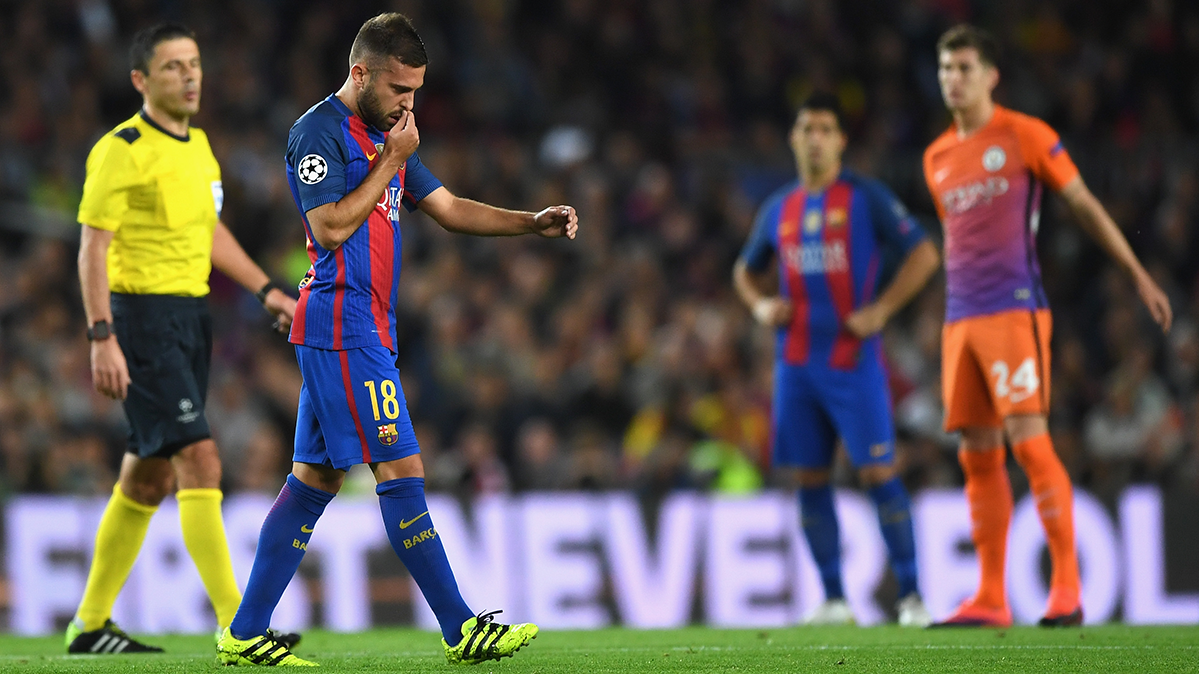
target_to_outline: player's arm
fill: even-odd
[[[788,299],[768,291],[765,275],[753,272],[744,258],[739,258],[734,265],[733,276],[734,288],[742,301],[751,311],[756,320],[763,325],[772,326],[784,325],[791,320],[792,306]]]
[[[439,187],[418,202],[417,206],[447,231],[482,236],[510,236],[531,233],[550,238],[562,237],[575,238],[578,227],[578,218],[574,208],[564,205],[550,207],[536,213],[503,209],[454,195],[444,187]]]
[[[790,300],[769,289],[766,271],[775,255],[777,245],[773,239],[781,207],[781,198],[775,196],[757,212],[751,233],[735,263],[733,273],[733,283],[735,291],[759,323],[772,327],[786,324],[791,320],[793,309]]]
[[[927,240],[920,226],[911,216],[905,207],[892,192],[880,183],[871,181],[863,184],[862,189],[867,201],[871,225],[878,243],[903,255],[903,261],[889,285],[871,301],[850,314],[845,320],[845,327],[860,340],[880,332],[885,324],[921,290],[940,265],[940,256],[934,244]]]
[[[940,266],[940,256],[934,244],[926,239],[922,241],[909,251],[890,284],[873,302],[862,307],[846,318],[846,327],[858,338],[863,339],[881,331],[885,324],[921,290]]]
[[[215,228],[212,252],[212,263],[217,269],[252,293],[257,293],[270,282],[270,278],[245,252],[224,222],[218,221]],[[288,331],[294,316],[296,301],[278,288],[272,288],[262,299],[264,308],[278,319],[276,329],[283,333]]]
[[[317,244],[328,250],[334,250],[347,240],[365,221],[382,197],[383,193],[408,157],[414,153],[419,145],[419,135],[413,113],[407,110],[403,118],[389,131],[378,162],[371,168],[366,177],[358,186],[335,202],[327,203],[308,210],[306,216]]]
[[[1132,249],[1114,221],[1099,201],[1086,186],[1079,175],[1063,186],[1060,192],[1083,229],[1119,264],[1132,279],[1138,293],[1156,322],[1168,333],[1172,323],[1172,310],[1167,296],[1140,263]]]
[[[107,273],[107,252],[116,232],[85,225],[82,229],[78,263],[82,298],[88,327],[99,321],[106,321],[111,325],[113,319],[110,301],[110,288]],[[131,381],[126,360],[115,336],[111,335],[105,339],[99,339],[91,341],[91,365],[93,381],[96,390],[107,397],[121,400],[125,399]]]

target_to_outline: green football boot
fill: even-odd
[[[490,660],[499,660],[505,657],[510,657],[536,637],[539,631],[538,626],[529,622],[512,625],[495,623],[493,616],[503,611],[493,611],[480,614],[465,621],[461,627],[462,640],[452,648],[444,639],[442,641],[447,660],[451,664],[477,664]]]
[[[268,627],[266,636],[272,638],[291,650],[295,649],[302,639],[302,635],[298,633],[288,633]],[[219,644],[224,632],[224,628],[218,628],[214,633],[214,642]]]
[[[229,665],[312,667],[320,665],[300,658],[291,653],[286,645],[269,635],[262,635],[243,640],[233,636],[230,630],[226,627],[217,643],[217,659],[220,664]]]

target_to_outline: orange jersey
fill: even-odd
[[[947,322],[1015,309],[1033,310],[1048,307],[1041,284],[1035,243],[1043,185],[1057,192],[1079,174],[1057,135],[1044,121],[996,105],[992,119],[982,128],[966,138],[959,138],[955,124],[938,138],[925,151],[923,165],[926,181],[942,221],[945,235],[945,261],[947,276]]]

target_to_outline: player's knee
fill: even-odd
[[[420,454],[414,454],[410,456],[395,460],[369,464],[378,482],[383,482],[396,479],[411,478],[424,478],[425,474]]]
[[[148,506],[157,507],[170,493],[174,485],[172,476],[166,475],[141,473],[122,477],[120,483],[121,491],[127,497],[137,503]]]
[[[868,487],[872,487],[886,483],[896,476],[896,467],[892,464],[878,464],[861,467],[858,472],[859,478],[864,485]]]
[[[297,462],[293,465],[292,475],[302,483],[310,487],[334,494],[338,493],[344,481],[346,472],[327,466]]]
[[[972,427],[962,429],[961,433],[962,439],[962,449],[969,451],[981,451],[994,449],[1003,446],[1003,429],[997,428]]]
[[[178,476],[180,488],[219,488],[222,472],[218,448],[211,439],[205,439],[186,446],[172,458],[172,465]]]
[[[122,494],[141,505],[158,506],[173,489],[175,476],[168,461],[161,458],[143,458],[131,453],[125,455],[120,469],[119,484]]]
[[[1048,426],[1046,417],[1039,415],[1015,415],[1005,419],[1004,425],[1008,440],[1014,446],[1041,435],[1048,433]]]

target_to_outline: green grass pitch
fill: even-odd
[[[513,659],[466,668],[473,673],[584,674],[660,672],[827,672],[839,674],[862,672],[1066,672],[1199,672],[1199,627],[1139,627],[1111,626],[1050,630],[1026,626],[1004,630],[913,630],[894,627],[854,628],[795,628],[760,630],[720,630],[705,628],[653,631],[614,629],[586,632],[545,632]],[[0,637],[0,672],[197,672],[218,670],[212,637],[178,636],[145,639],[169,650],[166,654],[134,656],[65,656],[60,638],[21,638],[4,635]],[[384,629],[349,635],[310,630],[296,653],[320,663],[326,671],[420,673],[457,670],[445,664],[437,636],[430,633],[403,629]]]

